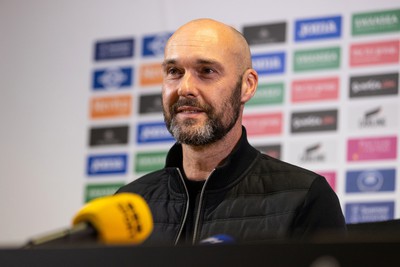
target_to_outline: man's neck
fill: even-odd
[[[214,143],[204,146],[196,146],[182,145],[183,153],[183,167],[186,177],[190,180],[197,181],[206,180],[210,174],[217,166],[221,165],[224,160],[231,152],[237,143],[241,136],[242,132],[241,125],[239,130],[236,126],[222,139]]]

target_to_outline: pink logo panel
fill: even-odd
[[[369,138],[357,139],[352,139],[348,140],[347,157],[347,161],[356,161],[375,160],[396,159],[397,155],[397,137],[394,136],[390,137]]]

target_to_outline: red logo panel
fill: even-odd
[[[258,114],[244,115],[243,120],[243,124],[246,128],[249,136],[272,135],[280,135],[282,132],[282,128],[283,122],[282,124],[283,117],[282,113],[269,113],[267,114]]]
[[[399,63],[399,47],[400,41],[396,40],[392,41],[378,42],[371,43],[357,44],[351,45],[350,50],[350,66],[355,67],[360,66],[364,66],[378,64],[384,64]]]
[[[301,102],[311,101],[332,100],[338,99],[339,91],[339,77],[333,77],[331,78],[327,78],[308,80],[298,80],[292,82],[292,92],[291,99],[292,103]]]

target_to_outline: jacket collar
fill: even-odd
[[[206,189],[207,191],[212,190],[217,190],[222,189],[230,185],[248,173],[260,152],[253,147],[248,143],[246,130],[242,125],[242,135],[240,139],[233,150],[228,156],[222,165],[218,166],[209,178]],[[166,162],[166,171],[175,171],[177,167],[183,173],[182,161],[183,157],[181,144],[175,143],[168,152]],[[179,179],[172,179],[170,185],[174,191],[181,191],[183,187]]]

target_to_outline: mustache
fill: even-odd
[[[197,108],[201,109],[207,113],[211,111],[212,109],[213,108],[209,105],[205,104],[201,104],[197,99],[189,98],[184,98],[180,99],[175,103],[171,106],[170,110],[172,114],[176,114],[178,109],[179,108],[183,106],[188,106]]]

